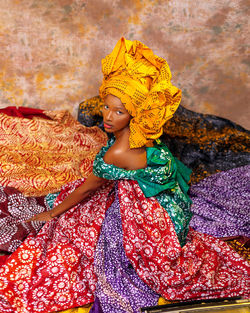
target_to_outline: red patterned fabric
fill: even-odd
[[[30,235],[24,242],[7,260],[5,264],[0,269],[0,312],[20,312],[24,313],[31,312],[42,312],[46,313],[84,305],[94,301],[93,293],[95,289],[96,279],[93,266],[95,248],[106,209],[106,205],[109,205],[108,195],[112,186],[106,185],[91,197],[67,212],[58,219],[54,219],[46,224],[36,236]],[[76,182],[67,184],[63,189],[61,196],[57,197],[58,204],[84,180],[80,180]]]
[[[140,278],[158,293],[169,300],[178,300],[206,298],[227,297],[242,295],[249,296],[249,281],[250,265],[246,262],[224,242],[206,234],[202,234],[190,229],[186,244],[182,249],[179,243],[172,223],[166,211],[160,206],[155,198],[147,198],[146,199],[137,182],[125,181],[119,181],[119,193],[120,205],[124,237],[124,247],[127,255]]]
[[[94,271],[94,252],[99,236],[102,223],[107,209],[113,201],[112,190],[114,185],[108,184],[59,218],[54,219],[46,224],[36,236],[30,235],[24,242],[7,260],[4,265],[0,267],[0,313],[7,313],[20,312],[25,313],[47,313],[85,305],[93,301],[96,284],[96,277]],[[127,255],[141,279],[147,283],[150,287],[168,299],[182,299],[218,297],[241,295],[247,296],[247,275],[250,266],[236,253],[223,242],[206,235],[191,230],[188,239],[188,243],[181,249],[171,221],[165,210],[158,203],[154,198],[145,198],[140,188],[136,182],[128,181],[120,181],[118,189],[124,236],[124,247]],[[57,199],[57,204],[85,180],[80,180],[76,182],[67,184]]]
[[[46,119],[52,119],[44,113],[44,110],[36,109],[32,108],[22,107],[8,106],[8,107],[1,109],[0,108],[0,113],[3,113],[9,116],[16,117],[30,118],[30,119],[34,117],[40,117]]]
[[[17,248],[22,242],[31,232],[36,233],[40,230],[44,223],[39,221],[24,222],[36,214],[46,211],[51,210],[44,197],[26,197],[19,191],[12,187],[6,187],[0,186],[0,251],[14,252]]]

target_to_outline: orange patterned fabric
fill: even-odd
[[[171,73],[167,62],[163,59],[157,56],[146,46],[140,42],[127,40],[122,37],[116,45],[113,51],[102,60],[102,68],[104,76],[103,82],[100,88],[100,96],[103,98],[109,94],[116,96],[121,100],[132,117],[130,124],[130,147],[134,148],[146,145],[152,145],[152,141],[162,136],[164,123],[171,118],[178,107],[181,100],[181,90],[171,84]]]
[[[246,260],[249,262],[250,262],[250,247],[248,246],[236,239],[232,240],[227,241],[227,244],[231,246],[234,250]]]
[[[39,196],[60,190],[61,186],[70,181],[73,181],[79,178],[88,176],[92,169],[92,163],[96,154],[102,146],[106,144],[107,136],[97,127],[88,128],[82,125],[78,122],[66,111],[47,111],[44,113],[52,119],[50,120],[39,118],[28,119],[26,118],[12,117],[5,114],[0,114],[0,185],[14,187],[27,196]]]

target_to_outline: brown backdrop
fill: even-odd
[[[212,0],[208,1],[200,0],[105,0],[3,0],[0,6],[0,107],[11,105],[35,107],[45,109],[67,109],[76,116],[78,105],[82,100],[98,94],[98,88],[102,79],[101,70],[101,59],[110,52],[117,41],[122,35],[129,39],[138,39],[150,47],[156,54],[167,59],[173,74],[173,82],[183,90],[182,105],[195,111],[215,114],[232,120],[247,128],[250,128],[248,103],[249,65],[247,46],[248,14],[249,0]]]

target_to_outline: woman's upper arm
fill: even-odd
[[[85,193],[86,192],[88,193],[94,191],[100,187],[105,183],[108,181],[106,179],[95,176],[93,173],[91,173],[86,180],[79,188],[81,193]]]

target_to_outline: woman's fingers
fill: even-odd
[[[50,212],[43,212],[41,213],[36,215],[27,220],[26,222],[37,221],[42,221],[46,222],[51,220],[52,218],[50,214]]]

